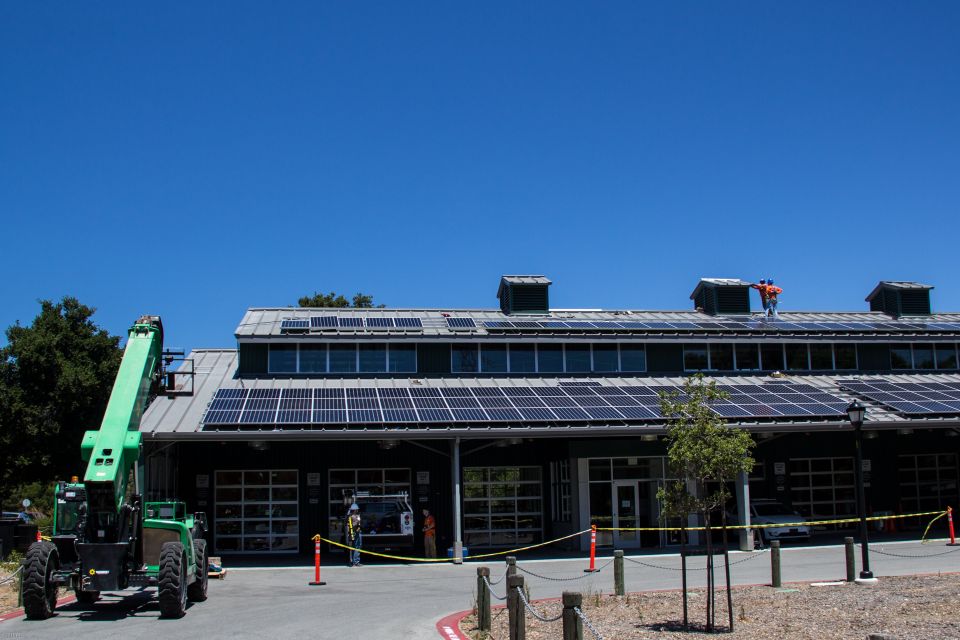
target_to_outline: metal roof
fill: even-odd
[[[934,286],[915,282],[905,281],[880,281],[877,285],[867,296],[864,300],[870,301],[878,294],[881,289],[923,290],[932,290]]]
[[[695,299],[701,288],[705,285],[709,285],[723,287],[737,286],[740,287],[749,287],[752,283],[740,279],[716,278],[701,278],[694,290],[690,295],[691,300]]]
[[[447,438],[457,435],[487,438],[514,435],[563,436],[635,435],[641,433],[662,433],[665,426],[653,424],[505,424],[482,426],[423,427],[414,429],[391,426],[357,429],[355,425],[334,425],[321,429],[299,429],[203,430],[202,420],[208,406],[218,388],[389,388],[555,386],[562,380],[594,381],[604,386],[647,386],[682,385],[687,378],[680,376],[665,377],[519,378],[469,378],[452,376],[441,378],[274,378],[236,379],[237,351],[219,349],[192,351],[196,375],[193,396],[157,397],[144,413],[140,427],[145,439],[170,440],[295,438],[304,439],[354,439],[396,437],[406,434],[416,438]],[[878,375],[842,375],[754,376],[715,376],[719,384],[761,384],[777,380],[809,384],[849,402],[855,397],[837,387],[840,380],[873,379]],[[960,428],[960,418],[905,418],[877,404],[860,398],[868,406],[867,429],[921,428],[932,427]],[[752,431],[812,431],[845,429],[850,427],[843,421],[814,419],[805,421],[758,420],[738,422]],[[959,374],[883,375],[884,379],[897,382],[960,382]]]
[[[241,341],[269,338],[286,338],[327,340],[331,339],[428,338],[447,338],[454,340],[481,338],[508,338],[512,336],[535,335],[570,340],[594,340],[600,335],[626,339],[656,340],[661,339],[675,340],[679,337],[692,337],[698,340],[707,339],[710,335],[726,338],[741,336],[759,338],[778,336],[828,336],[853,337],[902,336],[910,339],[922,334],[912,327],[929,322],[960,322],[960,313],[942,313],[926,316],[922,319],[897,320],[882,312],[834,312],[780,311],[780,322],[880,323],[893,327],[902,324],[905,328],[870,332],[844,331],[812,331],[808,332],[782,331],[761,333],[740,331],[729,329],[717,332],[671,330],[604,332],[585,330],[542,331],[530,330],[505,332],[481,326],[483,322],[516,321],[518,317],[505,314],[499,309],[386,309],[270,307],[254,307],[247,310],[235,331],[236,338]],[[759,320],[763,314],[732,316],[713,316],[693,310],[676,311],[622,310],[557,310],[537,316],[537,320],[617,321],[668,322],[672,321],[710,323]],[[281,329],[282,321],[292,319],[308,319],[314,316],[326,316],[368,318],[374,317],[417,318],[422,322],[422,329],[382,328],[368,331],[365,327],[288,333]],[[449,328],[447,317],[473,319],[478,327],[469,331]],[[950,336],[960,336],[960,331],[947,332]]]

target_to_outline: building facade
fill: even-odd
[[[750,284],[737,280],[703,279],[691,295],[694,310],[670,312],[550,309],[549,280],[542,276],[503,276],[498,292],[499,310],[250,308],[236,329],[236,350],[197,349],[168,381],[170,393],[153,401],[142,421],[150,498],[184,497],[191,508],[209,513],[215,553],[310,553],[313,535],[337,536],[347,495],[406,494],[416,516],[426,507],[436,515],[439,549],[518,547],[597,526],[642,527],[660,524],[656,490],[669,480],[658,394],[679,390],[688,375],[701,371],[731,395],[712,408],[732,425],[748,429],[757,440],[755,470],[735,482],[741,514],[750,498],[775,498],[805,515],[830,519],[855,514],[853,433],[844,409],[855,398],[868,406],[864,448],[868,511],[875,513],[935,510],[958,504],[957,430],[960,425],[959,314],[930,313],[930,286],[884,281],[868,296],[869,312],[784,312],[772,320],[750,311]],[[672,532],[601,533],[599,543],[620,548],[666,547],[679,542]],[[413,535],[413,553],[419,552],[419,535]]]

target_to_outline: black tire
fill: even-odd
[[[190,601],[195,602],[201,602],[207,600],[208,576],[208,555],[206,545],[206,541],[202,539],[194,539],[194,552],[196,567],[196,580],[188,586],[188,590],[187,594]]]
[[[186,575],[187,565],[183,545],[178,542],[168,542],[163,544],[160,555],[158,577],[158,598],[161,617],[168,618],[181,618],[186,612],[187,593]]]
[[[77,601],[81,604],[90,605],[98,601],[100,597],[100,591],[76,591],[75,593]]]
[[[53,574],[59,567],[59,556],[55,545],[46,541],[40,541],[32,544],[29,548],[23,563],[23,577],[22,588],[23,602],[26,618],[33,620],[46,619],[52,617],[57,603],[58,587],[52,581]]]

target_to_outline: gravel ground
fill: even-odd
[[[17,608],[17,588],[19,584],[16,580],[13,583],[0,585],[0,614],[9,612]]]
[[[847,584],[814,587],[807,584],[790,584],[781,590],[760,586],[733,588],[734,632],[722,637],[740,640],[779,639],[864,640],[871,632],[905,640],[960,639],[960,624],[957,620],[956,606],[960,595],[960,573],[935,576],[884,577],[875,585]],[[703,590],[689,591],[691,631],[682,630],[682,597],[679,591],[629,594],[623,597],[584,593],[584,613],[605,640],[619,640],[663,638],[703,640],[706,596]],[[506,610],[493,610],[492,633],[487,637],[477,631],[473,615],[462,622],[461,629],[473,639],[506,640],[509,636]],[[526,637],[530,640],[559,639],[562,635],[562,622],[542,623],[526,613]],[[726,631],[727,623],[726,591],[717,590],[717,625]],[[533,604],[542,617],[554,617],[560,613],[561,604],[554,600]],[[593,640],[592,632],[584,627],[584,640]]]

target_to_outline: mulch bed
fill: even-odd
[[[845,584],[815,587],[808,584],[790,584],[779,590],[763,586],[739,587],[733,589],[734,632],[727,632],[728,614],[725,590],[716,591],[717,625],[724,631],[723,638],[750,640],[770,639],[863,640],[870,634],[883,634],[904,640],[960,639],[959,605],[960,601],[960,573],[931,576],[883,577],[874,585]],[[704,639],[706,595],[703,589],[689,591],[691,629],[684,631],[682,624],[682,595],[679,591],[634,593],[621,597],[584,593],[584,613],[605,640],[658,639]],[[461,629],[473,639],[505,640],[509,638],[506,609],[494,609],[491,634],[485,635],[477,631],[475,617],[471,615],[461,623]],[[562,637],[562,622],[543,623],[526,613],[526,637],[530,640],[558,639]],[[533,603],[542,617],[555,617],[562,609],[558,600]],[[593,640],[593,635],[585,626],[583,639]]]

